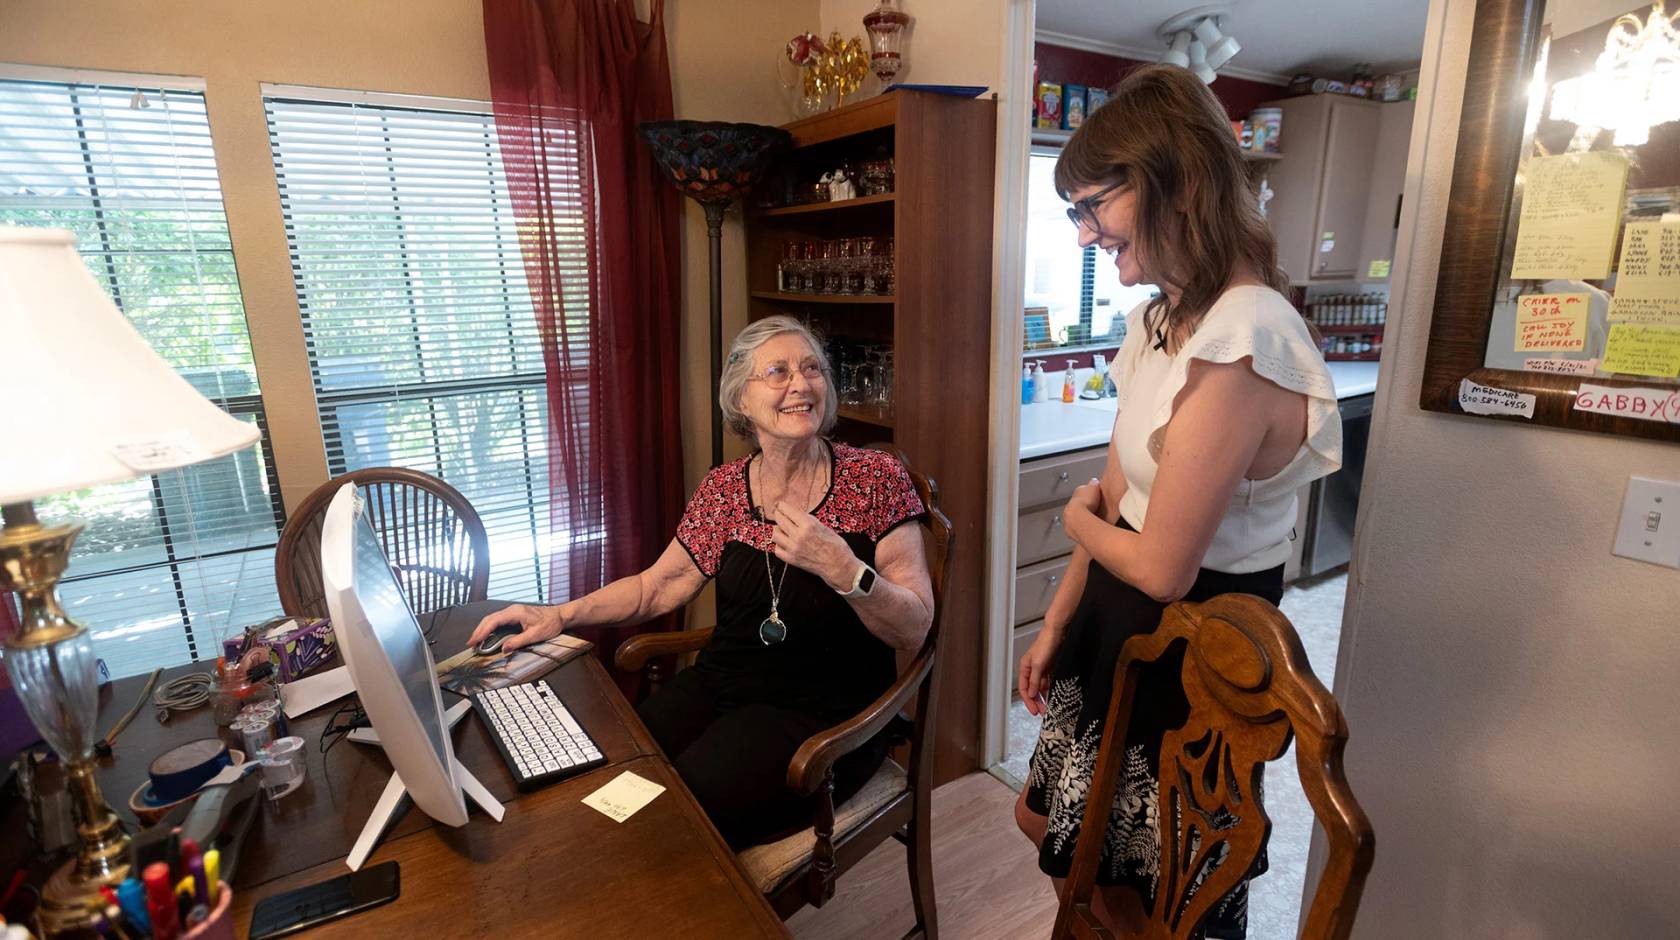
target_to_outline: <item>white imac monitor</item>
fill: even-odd
[[[323,585],[337,643],[363,707],[395,772],[394,786],[400,785],[423,811],[438,822],[459,827],[468,821],[462,788],[471,784],[457,779],[457,768],[431,653],[419,623],[412,612],[365,513],[364,499],[354,484],[345,484],[335,495],[323,519],[321,555]],[[353,852],[352,867],[359,867]]]

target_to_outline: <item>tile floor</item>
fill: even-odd
[[[1285,940],[1295,937],[1302,897],[1313,817],[1296,775],[1293,744],[1283,758],[1267,766],[1266,803],[1274,824],[1269,849],[1270,871],[1251,885],[1249,940]],[[1280,605],[1299,633],[1315,674],[1328,688],[1333,682],[1347,577],[1345,568],[1289,586]],[[1007,757],[999,767],[1004,778],[1018,788],[1027,771],[1027,765],[1038,734],[1039,723],[1018,700],[1010,704]]]

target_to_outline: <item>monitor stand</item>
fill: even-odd
[[[384,832],[397,817],[408,791],[394,771],[346,860],[348,867],[356,871],[363,865]],[[453,759],[453,774],[466,798],[480,807],[498,823],[504,818],[504,807],[458,759]],[[447,734],[471,711],[471,701],[463,700],[448,708],[444,715]],[[360,743],[379,744],[377,733],[371,727],[356,729],[348,734],[349,739]]]

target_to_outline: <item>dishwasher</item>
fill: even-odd
[[[1302,550],[1301,577],[1311,577],[1349,563],[1371,421],[1373,394],[1339,401],[1343,434],[1343,460],[1340,470],[1313,483],[1307,513],[1307,530]]]

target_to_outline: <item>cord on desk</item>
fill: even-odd
[[[208,703],[213,677],[209,672],[195,672],[173,679],[156,689],[153,695],[153,703],[158,709],[158,720],[166,723],[174,712],[195,709]]]
[[[322,730],[319,744],[320,752],[324,755],[340,740],[347,736],[354,729],[371,725],[358,699],[354,698],[338,707],[329,718],[326,727]]]

